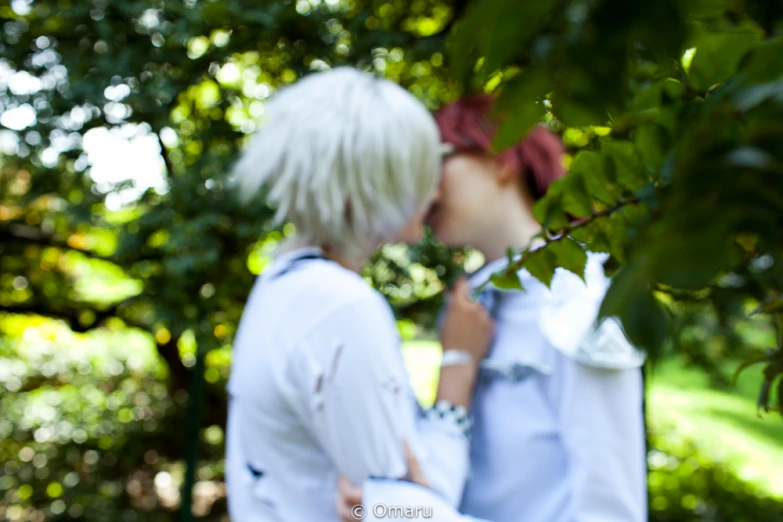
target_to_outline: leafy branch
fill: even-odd
[[[84,333],[104,323],[111,318],[116,317],[128,323],[147,331],[151,331],[150,327],[146,326],[120,315],[120,311],[138,300],[141,296],[134,296],[118,302],[105,309],[97,310],[78,307],[72,303],[61,307],[42,302],[30,302],[22,304],[6,306],[0,304],[0,313],[19,314],[32,314],[64,321],[73,332]]]
[[[48,302],[30,302],[18,305],[5,306],[0,304],[0,313],[7,314],[19,314],[36,315],[62,321],[75,333],[85,333],[102,325],[107,321],[114,318],[120,319],[128,326],[139,329],[152,335],[155,335],[155,325],[147,322],[137,320],[125,312],[129,306],[140,300],[143,296],[139,295],[122,300],[103,310],[96,310],[81,308],[72,303],[62,306],[53,306]],[[174,332],[166,342],[156,344],[158,352],[169,368],[173,389],[183,389],[187,388],[189,369],[185,367],[179,354],[178,344],[180,333]],[[25,387],[26,392],[37,386],[34,382]],[[87,322],[83,319],[85,313],[92,316]]]
[[[32,226],[15,223],[10,223],[0,227],[0,243],[14,242],[18,242],[37,245],[45,247],[53,247],[65,250],[69,250],[77,252],[89,258],[103,260],[110,260],[110,258],[99,254],[93,251],[76,247],[70,244],[59,235],[44,232],[38,228]]]
[[[764,377],[756,404],[760,414],[762,409],[767,413],[772,410],[783,414],[783,312],[780,304],[783,299],[779,294],[775,299],[768,300],[751,314],[764,313],[774,314],[778,336],[778,346],[752,355],[745,359],[737,368],[732,378],[732,384],[736,384],[739,375],[746,369],[760,363],[766,363],[762,373]],[[770,397],[773,386],[776,390],[778,403],[776,407],[770,407]]]
[[[523,249],[516,251],[509,246],[508,253],[509,262],[506,268],[492,276],[475,290],[475,295],[480,294],[488,284],[492,283],[499,288],[506,289],[523,289],[517,273],[533,258],[543,255],[548,247],[568,240],[570,244],[577,244],[570,236],[575,231],[585,227],[600,219],[610,216],[626,207],[640,202],[639,196],[620,201],[609,207],[573,221],[555,233],[545,228],[540,232],[531,238],[530,242]],[[581,276],[577,267],[579,263],[575,264],[566,262],[563,266]],[[551,275],[541,277],[537,274],[533,274],[548,285],[551,280]],[[551,264],[551,272],[554,272],[554,264]],[[584,263],[581,263],[581,270],[583,273]],[[584,255],[584,250],[580,245],[579,247]],[[554,263],[558,263],[555,258]]]

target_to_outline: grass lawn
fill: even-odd
[[[675,434],[693,439],[701,450],[737,473],[739,477],[757,484],[761,490],[773,496],[783,498],[783,474],[778,473],[783,467],[783,420],[779,414],[771,413],[758,417],[755,403],[761,381],[760,366],[748,368],[741,376],[736,386],[725,389],[711,389],[707,375],[700,370],[686,367],[677,360],[667,360],[657,364],[649,378],[648,415],[651,426],[667,425],[675,427]],[[429,405],[434,399],[440,353],[438,344],[430,341],[408,341],[403,348],[413,387],[422,402]],[[730,376],[737,364],[728,364],[725,370]]]
[[[783,420],[778,413],[757,414],[756,401],[761,382],[760,366],[749,368],[741,375],[736,386],[725,389],[711,389],[706,375],[697,369],[687,368],[676,360],[662,362],[650,377],[649,408],[649,421],[653,426],[667,422],[676,427],[677,432],[694,440],[702,450],[735,471],[740,478],[756,483],[770,495],[783,498],[783,476],[778,471],[783,468]]]

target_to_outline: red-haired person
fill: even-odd
[[[479,374],[473,397],[470,469],[460,505],[460,513],[497,522],[639,522],[647,519],[645,446],[643,412],[642,354],[629,344],[616,319],[597,321],[598,310],[609,283],[603,269],[604,255],[589,253],[584,278],[558,268],[549,289],[525,270],[519,272],[525,291],[501,291],[489,284],[480,297],[495,319],[495,335],[486,358],[475,362],[456,346],[444,346],[444,365],[477,365]],[[490,96],[479,96],[450,103],[435,114],[446,150],[440,183],[428,220],[435,234],[449,246],[474,246],[489,262],[469,278],[474,289],[507,265],[506,248],[527,246],[542,227],[532,213],[533,204],[546,193],[551,183],[566,174],[561,162],[564,148],[559,138],[544,127],[536,127],[522,142],[496,155],[491,146],[497,127]],[[356,491],[343,483],[343,503],[357,502]],[[385,501],[384,492],[372,484],[372,502]]]

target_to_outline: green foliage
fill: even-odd
[[[142,521],[168,521],[179,495],[178,487],[181,483],[182,464],[174,458],[183,447],[181,407],[189,398],[183,390],[172,394],[167,384],[167,369],[158,356],[154,342],[143,334],[122,328],[115,321],[111,328],[96,330],[84,335],[74,333],[60,323],[15,315],[0,319],[0,364],[9,371],[0,372],[0,385],[10,392],[0,396],[3,414],[0,418],[0,453],[4,474],[0,481],[0,496],[5,520],[35,520],[46,514],[47,520]],[[221,426],[212,424],[204,432],[204,461],[199,467],[199,477],[207,486],[222,476],[223,437]],[[219,497],[202,499],[198,512],[213,512],[213,521],[225,510],[225,505],[213,505]],[[207,372],[217,372],[222,387],[229,367],[212,357]]]
[[[722,464],[706,455],[694,442],[677,435],[671,426],[652,431],[650,438],[651,451],[648,455],[650,516],[650,522],[689,521],[754,521],[763,520],[774,521],[783,520],[783,502],[760,493],[753,485],[742,481]]]
[[[64,460],[66,453],[96,451],[108,466],[86,471],[96,477],[76,494],[64,493],[65,510],[47,500],[47,479],[35,479],[26,463],[8,472],[30,496],[7,496],[2,505],[11,509],[11,519],[68,517],[72,505],[80,504],[89,520],[120,520],[153,510],[166,519],[176,505],[129,507],[127,489],[131,483],[149,486],[150,474],[165,470],[181,485],[187,391],[198,354],[207,354],[204,433],[225,423],[225,393],[221,374],[208,361],[216,354],[227,354],[247,295],[277,242],[291,230],[274,230],[271,209],[262,202],[242,208],[230,188],[231,165],[263,112],[264,102],[275,90],[312,71],[347,63],[398,81],[431,106],[454,95],[446,73],[443,44],[459,5],[440,1],[360,2],[147,0],[135,2],[69,2],[39,0],[0,4],[0,114],[0,317],[43,317],[61,321],[76,333],[127,328],[145,337],[166,365],[166,408],[153,431],[120,435],[115,414],[97,405],[82,405],[93,415],[83,422],[109,431],[83,439],[33,443],[36,428],[17,420],[32,394],[2,395],[14,441],[0,450],[10,459],[26,444],[48,453],[52,479],[63,485],[67,468],[79,462]],[[453,280],[458,271],[451,252],[430,242],[410,251],[385,250],[365,273],[402,313],[424,324],[433,322],[444,280]],[[101,173],[93,166],[97,137],[110,134],[125,142],[146,140],[161,161],[125,179],[115,174],[129,169],[119,161]],[[114,383],[89,370],[89,383],[81,386],[103,397]],[[84,501],[85,491],[105,484],[117,493],[104,500]],[[40,385],[65,394],[72,388],[43,371]],[[202,443],[201,453],[220,474],[220,454]],[[155,464],[145,464],[145,443],[159,453]],[[96,447],[103,435],[114,440],[111,449]],[[161,181],[144,186],[140,180],[159,175]],[[16,364],[29,368],[33,363],[23,359]]]
[[[526,250],[505,273],[524,267],[547,285],[558,265],[579,273],[580,263],[561,253],[564,234],[573,237],[587,250],[609,252],[621,266],[600,313],[619,317],[632,341],[657,355],[669,333],[669,313],[661,303],[660,292],[665,289],[670,299],[681,292],[707,291],[712,299],[720,299],[725,288],[736,290],[731,298],[765,303],[757,311],[775,314],[783,283],[783,125],[783,62],[780,58],[783,9],[760,3],[662,1],[658,2],[580,1],[508,2],[493,0],[473,4],[451,38],[452,74],[466,85],[499,84],[501,117],[505,118],[496,144],[500,149],[522,138],[541,114],[567,137],[572,128],[581,133],[597,124],[610,130],[602,137],[574,148],[569,175],[552,186],[547,196],[536,203],[535,214],[545,227],[546,245],[534,251]],[[783,368],[777,362],[783,352],[776,351],[765,360],[767,380],[759,403],[766,408],[770,389]]]

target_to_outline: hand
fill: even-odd
[[[471,288],[466,278],[460,278],[455,285],[448,300],[446,315],[441,327],[440,336],[441,344],[444,350],[455,349],[465,350],[471,355],[475,367],[485,357],[491,342],[494,330],[494,323],[486,310],[479,304],[470,299]]]
[[[356,522],[362,518],[360,516],[361,510],[357,510],[357,506],[361,506],[363,499],[363,488],[353,484],[346,478],[341,475],[338,479],[337,512],[342,522]],[[403,447],[407,463],[408,472],[405,479],[428,488],[426,479],[417,459],[405,441],[403,441]]]
[[[357,486],[350,482],[348,479],[341,475],[338,479],[337,512],[342,522],[356,522],[361,519],[361,510],[356,508],[362,505],[363,490],[361,486]]]
[[[406,477],[408,481],[418,484],[425,487],[430,487],[415,455],[408,446],[407,442],[403,441],[403,446],[406,459],[408,472]]]

